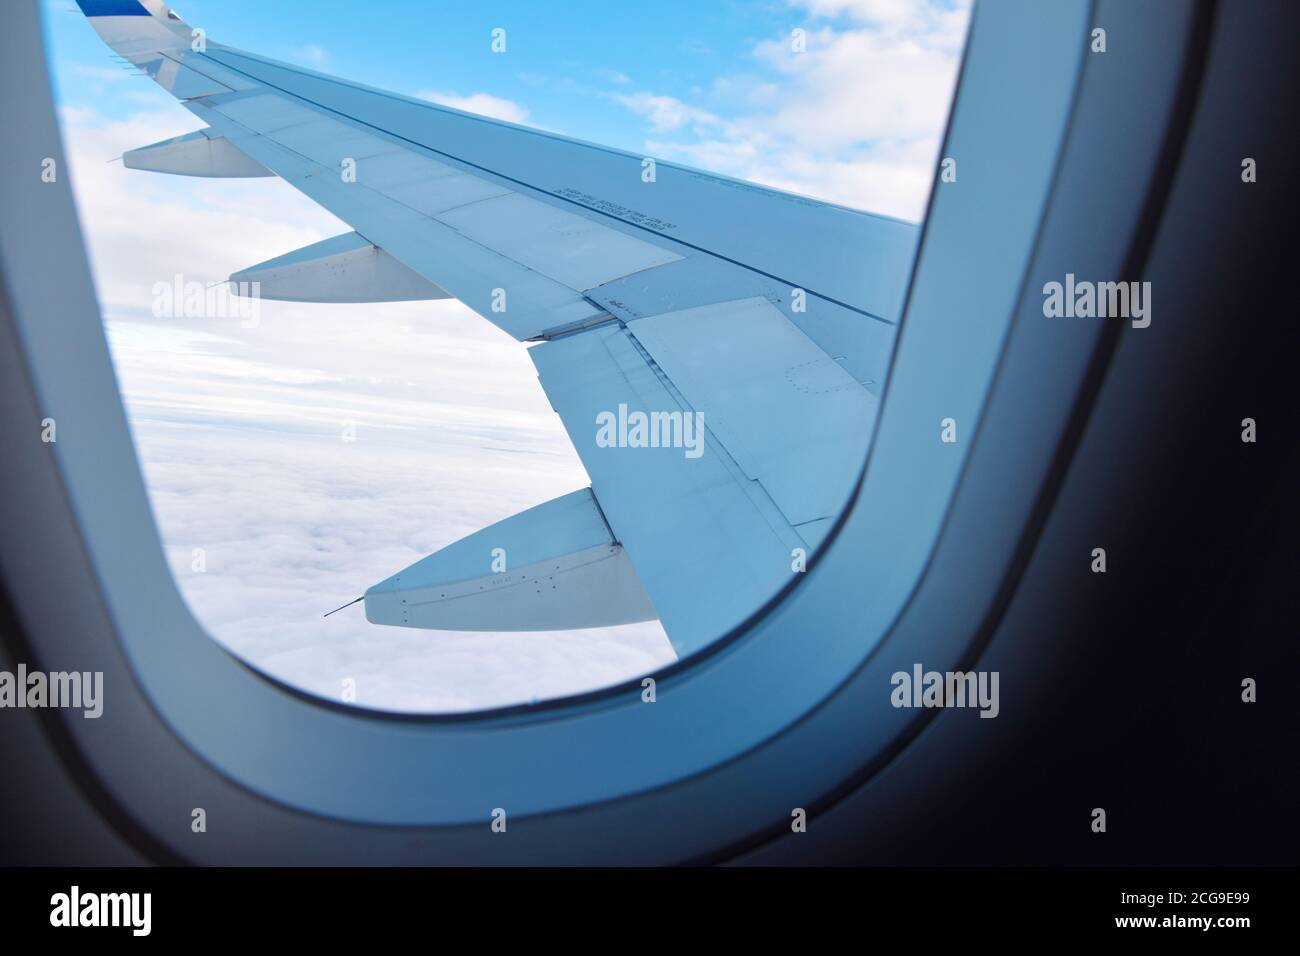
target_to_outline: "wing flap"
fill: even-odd
[[[791,524],[797,525],[836,515],[852,489],[879,401],[766,299],[755,297],[653,316],[630,323],[627,328],[693,407],[706,411],[708,424],[749,478],[759,481]]]
[[[174,57],[160,54],[155,58],[135,57],[135,63],[160,85],[178,99],[182,100],[233,92],[233,88],[184,65]]]
[[[469,204],[511,194],[510,189],[482,177],[466,174],[448,165],[406,150],[397,151],[370,158],[358,166],[358,180],[414,210],[432,216]]]
[[[469,238],[575,290],[585,291],[613,280],[683,258],[668,250],[601,225],[585,218],[517,193],[510,193],[439,213],[436,218]]]
[[[681,414],[682,434],[694,426],[696,411],[656,369],[625,327],[612,323],[530,348],[544,387],[592,479],[592,489],[617,540],[623,544],[679,656],[689,654],[743,621],[790,579],[794,550],[808,547],[758,483],[746,477],[708,426],[678,447],[635,446],[629,441],[609,442],[598,424],[605,415],[632,421],[637,413]]]

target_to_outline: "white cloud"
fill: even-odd
[[[598,75],[610,82],[620,85],[628,85],[632,83],[632,78],[622,71],[602,69],[598,71]]]
[[[623,105],[648,119],[653,130],[661,132],[678,130],[688,125],[697,128],[718,124],[718,118],[705,110],[690,106],[678,99],[670,96],[656,95],[644,91],[629,95],[616,95],[614,98]]]
[[[929,45],[942,45],[954,53],[959,51],[968,21],[970,0],[852,0],[787,0],[791,9],[804,11],[813,19],[843,19],[868,26],[879,36],[912,36]]]
[[[700,103],[689,103],[657,93],[614,94],[615,99],[649,120],[648,153],[817,198],[915,220],[923,214],[942,132],[952,96],[968,14],[966,1],[917,3],[912,0],[791,0],[790,6],[805,18],[806,52],[794,52],[789,33],[756,43],[752,52],[757,72],[719,76]]]
[[[156,319],[151,316],[152,285],[181,273],[188,279],[216,282],[235,270],[348,229],[279,180],[213,181],[142,173],[105,160],[193,127],[193,118],[178,106],[113,121],[85,108],[62,111],[72,177],[132,428],[170,563],[187,602],[217,640],[255,665],[296,686],[338,699],[343,679],[353,679],[362,705],[416,711],[464,710],[563,696],[639,676],[675,659],[658,623],[574,632],[497,634],[418,631],[369,625],[359,605],[323,620],[321,615],[408,564],[492,522],[589,483],[523,347],[455,301],[357,306],[263,302],[256,329],[232,319]],[[207,571],[191,571],[193,548],[205,549]],[[357,422],[357,442],[341,441],[343,421]]]
[[[867,29],[841,31],[824,28],[808,35],[808,53],[792,54],[786,41],[769,41],[757,47],[756,56],[782,77],[785,94],[767,122],[784,136],[809,146],[830,149],[881,140],[908,140],[940,133],[948,111],[957,63],[942,41],[922,42],[914,38],[889,36]]]
[[[419,98],[467,112],[518,124],[526,124],[529,119],[529,110],[517,102],[482,92],[478,92],[463,96],[454,93],[426,90],[417,92]]]
[[[155,107],[172,102],[171,97],[152,83],[142,83],[140,78],[143,74],[139,69],[123,63],[113,62],[106,66],[71,62],[60,64],[55,78],[57,82],[61,75],[75,78],[76,84],[97,100],[102,100],[110,95],[115,102],[129,102],[139,109],[141,103]]]
[[[290,54],[290,60],[304,64],[316,69],[322,69],[328,66],[331,61],[331,56],[326,49],[316,44],[307,44],[296,48]]]
[[[80,77],[93,81],[96,85],[92,88],[97,92],[104,89],[104,84],[118,84],[139,74],[139,70],[127,65],[105,66],[95,66],[79,63],[73,63],[64,68]]]

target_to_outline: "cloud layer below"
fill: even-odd
[[[455,301],[354,306],[262,302],[258,326],[244,329],[240,319],[159,319],[152,316],[153,285],[175,279],[217,282],[233,271],[348,228],[278,181],[211,182],[138,173],[106,161],[129,148],[179,133],[177,111],[166,109],[111,123],[88,109],[64,112],[70,161],[115,361],[170,565],[193,612],[218,641],[266,672],[311,692],[338,699],[349,679],[362,705],[410,711],[457,711],[565,696],[636,677],[675,659],[658,623],[572,632],[495,634],[417,631],[369,625],[359,605],[322,620],[322,614],[417,559],[481,527],[589,483],[522,347]],[[202,549],[205,570],[194,572],[195,549]],[[355,423],[355,441],[344,441],[346,423]]]

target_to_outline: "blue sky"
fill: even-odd
[[[672,662],[674,654],[658,623],[563,633],[469,634],[372,627],[356,607],[323,621],[320,615],[408,564],[490,523],[588,484],[584,470],[542,391],[525,348],[455,301],[356,306],[263,302],[256,328],[222,317],[161,319],[153,316],[151,288],[175,276],[217,284],[232,272],[349,229],[278,179],[202,180],[140,173],[112,161],[124,151],[198,128],[195,118],[149,81],[118,67],[70,0],[46,0],[48,37],[73,183],[116,368],[167,555],[183,595],[216,639],[257,666],[309,691],[337,698],[348,681],[364,705],[403,710],[463,710],[561,696],[632,678]],[[946,0],[783,0],[769,3],[509,4],[263,0],[186,0],[177,11],[219,42],[376,86],[882,213],[916,219],[924,209],[964,37],[967,5]],[[789,37],[795,27],[807,31],[807,53],[793,55]],[[491,30],[506,29],[507,53],[490,52]],[[340,440],[344,422],[355,424],[355,442]]]
[[[724,66],[746,67],[750,53],[759,42],[785,34],[795,23],[789,7],[780,3],[695,3],[672,0],[643,5],[626,4],[626,16],[610,17],[619,5],[599,2],[441,3],[416,0],[339,0],[247,2],[236,0],[193,0],[175,5],[181,16],[220,42],[411,96],[430,89],[465,95],[480,90],[527,106],[534,124],[638,151],[645,128],[639,118],[608,97],[612,93],[648,89],[686,101],[703,98]],[[52,19],[59,56],[75,62],[108,65],[107,52],[94,34],[60,11]],[[507,55],[490,53],[490,32],[498,26],[507,30]],[[109,115],[122,115],[130,106],[120,101],[102,104]],[[76,9],[72,0],[48,0],[50,10]],[[78,92],[69,84],[66,97],[74,101]]]

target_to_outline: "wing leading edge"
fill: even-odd
[[[97,32],[117,53],[151,76],[207,125],[200,133],[137,150],[133,166],[188,175],[278,175],[356,230],[237,274],[274,276],[276,297],[353,302],[453,296],[531,348],[540,379],[591,478],[592,488],[545,504],[455,543],[367,591],[367,615],[382,623],[452,629],[541,629],[594,626],[660,617],[680,656],[742,622],[806,564],[853,488],[881,394],[917,233],[916,226],[661,162],[648,177],[643,157],[361,86],[208,42],[157,0],[78,0]],[[497,551],[532,556],[497,566]],[[549,566],[553,588],[535,586]]]

